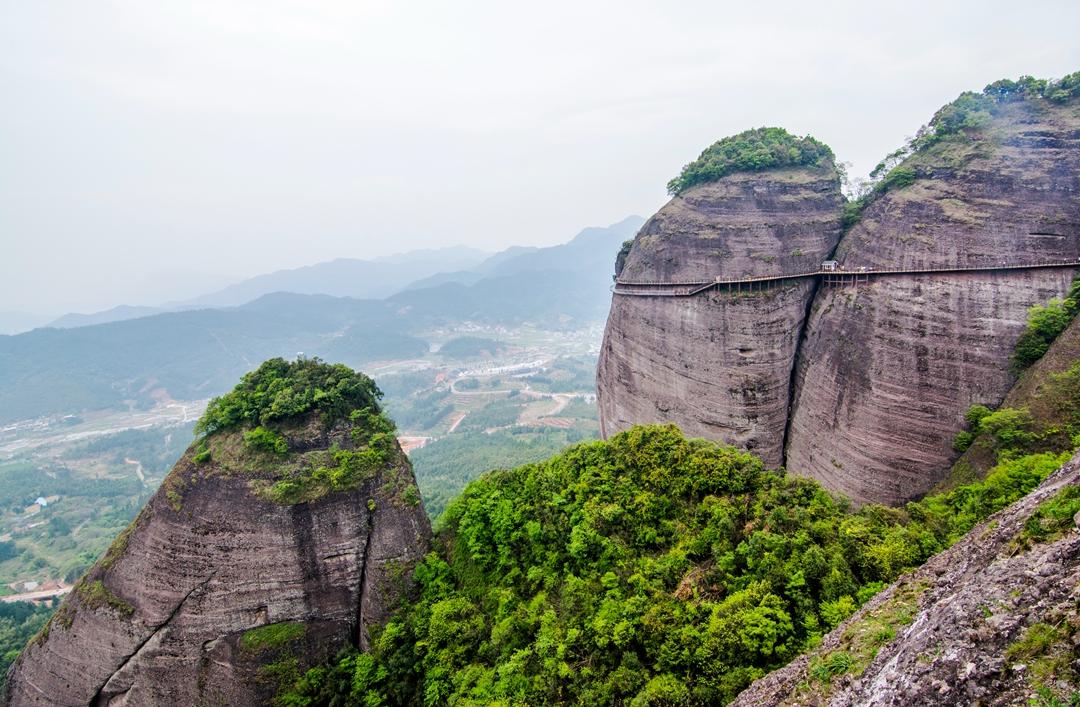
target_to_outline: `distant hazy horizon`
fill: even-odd
[[[733,9],[724,3],[558,2],[527,8],[489,1],[461,4],[269,0],[66,3],[4,3],[0,33],[5,49],[0,86],[7,101],[0,115],[0,310],[58,314],[189,298],[253,275],[339,258],[371,258],[414,249],[461,245],[495,251],[510,245],[548,245],[566,241],[587,225],[606,225],[634,213],[648,216],[664,203],[666,182],[714,140],[750,127],[776,125],[824,140],[861,176],[949,100],[1001,77],[1056,77],[1080,69],[1080,6],[1071,2],[774,3]]]

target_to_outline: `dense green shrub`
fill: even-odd
[[[816,482],[769,471],[752,455],[702,440],[686,440],[674,427],[636,427],[605,442],[584,443],[546,461],[484,475],[447,507],[437,547],[416,570],[421,595],[392,618],[368,654],[345,654],[333,665],[312,670],[278,699],[284,705],[339,704],[669,704],[673,695],[686,704],[722,704],[756,678],[796,656],[897,576],[950,544],[982,519],[1024,495],[1066,458],[1052,453],[1018,457],[999,466],[985,480],[897,509],[869,505],[858,510],[826,493]]]
[[[352,410],[364,408],[377,408],[382,393],[370,378],[341,364],[327,364],[316,358],[300,358],[294,361],[275,358],[266,361],[255,370],[245,375],[232,391],[211,401],[206,411],[195,427],[195,434],[209,435],[222,430],[243,425],[264,425],[269,422],[290,420],[313,411],[320,412],[326,425],[347,417]]]
[[[241,650],[250,653],[256,653],[281,646],[298,640],[304,636],[307,628],[304,623],[296,621],[288,621],[268,624],[246,631],[241,637],[239,643]]]
[[[668,182],[667,189],[673,195],[680,194],[695,185],[717,180],[729,174],[740,172],[756,172],[787,167],[823,166],[833,164],[833,153],[828,146],[810,136],[800,137],[792,135],[782,128],[764,127],[746,131],[720,140],[704,150],[696,160],[684,166],[679,176]]]
[[[1012,362],[1016,371],[1022,371],[1037,361],[1044,355],[1058,335],[1068,327],[1078,310],[1077,288],[1080,281],[1073,283],[1068,297],[1064,300],[1051,299],[1046,306],[1036,305],[1029,309],[1027,325],[1017,342]]]
[[[245,443],[249,448],[283,456],[288,453],[288,444],[284,437],[281,433],[266,428],[261,425],[251,430],[244,433],[244,439]]]
[[[1072,530],[1074,526],[1074,518],[1080,511],[1080,487],[1066,486],[1050,498],[1040,504],[1026,522],[1025,527],[1018,539],[1019,544],[1027,544],[1050,541]]]
[[[573,443],[597,438],[598,434],[582,424],[567,429],[527,426],[518,426],[489,433],[482,431],[456,433],[435,441],[411,452],[410,457],[424,501],[424,507],[433,520],[438,519],[447,505],[467,484],[485,471],[497,468],[509,468],[546,459]]]
[[[0,689],[6,681],[8,667],[16,658],[29,639],[43,628],[55,609],[48,605],[36,606],[30,603],[21,602],[0,603]]]
[[[316,462],[313,466],[301,468],[298,472],[276,482],[268,489],[267,496],[276,503],[293,504],[311,501],[322,497],[330,493],[356,489],[364,482],[373,478],[392,461],[397,448],[394,435],[394,425],[386,416],[370,407],[350,412],[349,418],[353,425],[350,435],[354,448],[344,449],[336,445],[322,455],[322,463]]]

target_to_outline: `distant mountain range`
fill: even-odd
[[[185,310],[240,306],[272,293],[316,294],[364,299],[388,297],[400,292],[419,290],[448,284],[473,285],[487,277],[507,276],[530,271],[557,270],[576,272],[597,271],[609,266],[610,255],[608,247],[613,240],[632,237],[643,221],[640,217],[632,216],[606,228],[586,228],[568,243],[550,247],[513,246],[495,254],[463,246],[413,251],[369,260],[341,259],[260,275],[193,299],[156,306],[123,305],[99,312],[86,314],[72,313],[61,316],[46,326],[58,328],[71,328],[101,324]]]
[[[115,313],[133,315],[122,321],[91,323],[75,328],[44,328],[13,336],[0,336],[0,422],[93,409],[151,405],[166,395],[176,399],[192,399],[223,393],[240,375],[270,356],[314,355],[360,367],[373,361],[414,357],[428,352],[425,330],[467,321],[513,326],[527,322],[542,326],[574,328],[603,320],[607,310],[614,258],[623,240],[632,237],[644,220],[633,216],[607,228],[587,228],[566,244],[547,248],[513,248],[463,268],[443,257],[453,270],[423,275],[426,287],[380,279],[383,287],[399,291],[389,297],[364,299],[319,293],[270,292],[239,306],[160,312],[134,307]],[[350,272],[384,269],[415,274],[419,268],[395,269],[403,263],[388,261],[338,261],[255,278],[207,297],[221,302],[285,282],[314,285],[314,272],[325,266],[326,281],[335,287],[346,287],[350,268],[340,263],[364,263]]]
[[[260,275],[193,299],[156,306],[121,306],[91,314],[66,314],[47,325],[59,328],[70,328],[118,321],[168,312],[213,307],[230,307],[242,305],[273,292],[289,292],[299,294],[318,294],[366,299],[386,297],[400,290],[408,283],[450,269],[466,269],[478,265],[490,256],[489,252],[461,246],[419,250],[369,260],[341,259]]]

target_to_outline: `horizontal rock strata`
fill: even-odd
[[[786,457],[787,469],[816,478],[859,501],[898,503],[922,495],[946,474],[956,455],[951,442],[964,425],[963,414],[974,403],[998,406],[1014,381],[1009,362],[1031,306],[1066,294],[1075,268],[985,274],[919,275],[881,278],[855,287],[821,289],[814,303],[798,363]],[[947,141],[911,158],[905,164],[921,176],[913,185],[889,192],[871,204],[837,248],[837,258],[846,269],[911,269],[1074,261],[1080,256],[1080,104],[1060,107],[1022,102],[1006,104],[988,127],[975,136]]]
[[[692,298],[614,297],[597,371],[601,428],[606,437],[637,423],[674,422],[688,435],[718,439],[753,450],[772,466],[780,465],[793,359],[814,283],[805,281],[750,294],[716,292]],[[841,195],[832,166],[818,169],[788,169],[758,174],[734,174],[692,189],[674,198],[641,228],[619,277],[625,281],[686,281],[799,272],[816,269],[839,239]]]

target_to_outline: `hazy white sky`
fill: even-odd
[[[89,311],[124,303],[147,304],[198,294],[238,277],[340,257],[368,257],[414,248],[462,243],[494,250],[513,244],[549,244],[566,240],[584,226],[608,224],[634,212],[647,216],[665,202],[665,182],[714,139],[751,127],[774,124],[824,140],[861,175],[957,94],[1005,76],[1055,77],[1080,69],[1080,3],[1069,1],[878,2],[559,1],[539,3],[331,0],[0,0],[0,310]]]

